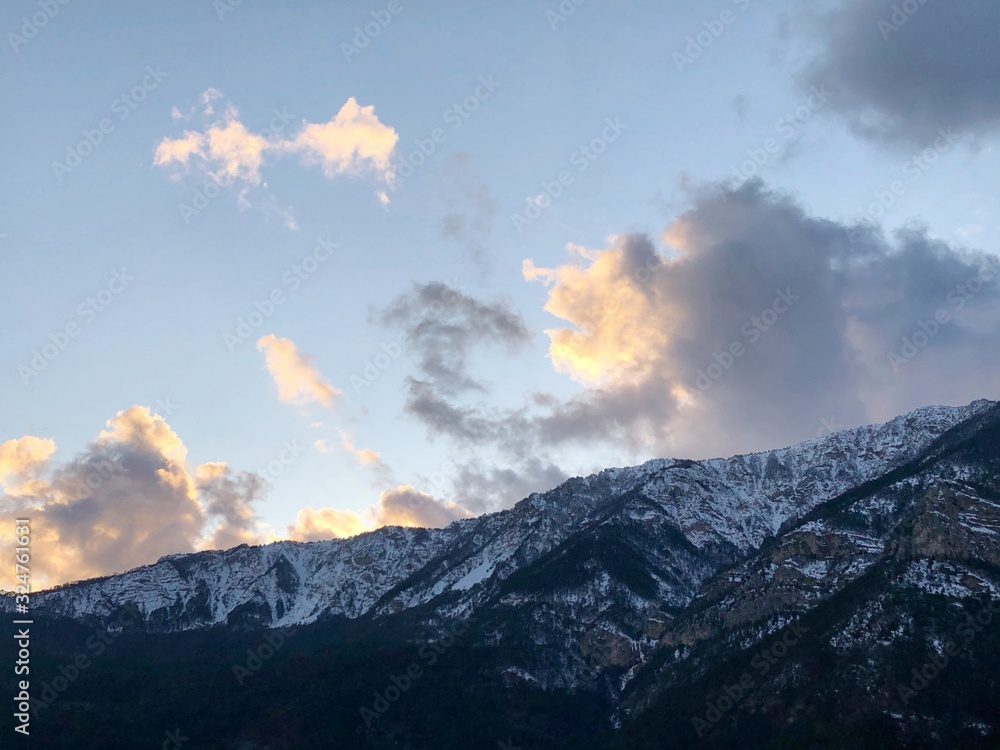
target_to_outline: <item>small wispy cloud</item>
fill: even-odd
[[[318,403],[327,407],[331,406],[334,398],[340,395],[341,391],[325,381],[309,356],[299,353],[295,343],[288,339],[279,338],[271,333],[260,338],[257,343],[257,350],[264,352],[266,365],[278,390],[279,399],[284,402],[298,404]]]
[[[344,430],[340,431],[341,445],[345,451],[346,451],[360,463],[366,465],[375,463],[380,460],[379,454],[369,449],[357,449],[353,444],[348,434]]]

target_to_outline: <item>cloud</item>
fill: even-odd
[[[187,167],[193,158],[197,157],[202,160],[206,159],[205,150],[208,139],[206,135],[191,131],[185,131],[184,137],[174,139],[164,138],[157,147],[154,153],[154,166],[165,166],[173,163],[177,163]]]
[[[412,485],[404,485],[382,493],[374,512],[376,521],[380,526],[389,525],[424,528],[441,528],[456,520],[469,517],[470,513],[457,505],[443,502],[425,493],[416,491]]]
[[[873,227],[845,224],[810,215],[792,199],[755,181],[742,185],[706,185],[689,193],[690,207],[670,224],[660,242],[643,234],[618,235],[598,250],[571,246],[567,262],[548,269],[526,260],[523,269],[526,280],[547,285],[545,308],[557,322],[546,329],[552,366],[576,382],[580,390],[566,398],[539,391],[513,407],[498,408],[467,362],[472,347],[494,343],[483,331],[489,314],[442,316],[448,305],[430,306],[442,290],[427,287],[398,299],[381,319],[401,326],[418,351],[417,371],[407,378],[406,412],[426,427],[428,433],[477,452],[456,467],[453,495],[466,507],[478,510],[476,493],[506,505],[519,497],[504,494],[532,486],[539,490],[562,473],[555,453],[584,446],[639,460],[656,456],[706,457],[768,449],[814,437],[827,419],[847,426],[880,420],[928,403],[964,403],[996,393],[1000,385],[1000,267],[995,256],[947,244],[913,226],[889,238]],[[455,308],[468,312],[479,308],[466,300]]]
[[[293,138],[282,142],[279,147],[284,151],[302,154],[307,163],[318,163],[326,176],[330,178],[342,174],[359,174],[369,171],[375,172],[386,182],[391,184],[394,176],[391,160],[399,137],[394,129],[381,123],[375,114],[373,106],[361,107],[352,96],[332,119],[322,124],[305,124],[302,130]]]
[[[553,365],[588,387],[567,401],[545,400],[529,422],[546,443],[602,438],[665,456],[682,452],[703,455],[763,449],[813,437],[821,419],[834,415],[841,424],[855,424],[889,416],[922,404],[944,401],[964,403],[994,392],[999,384],[1000,348],[1000,291],[995,283],[974,282],[983,269],[994,268],[995,258],[934,240],[917,227],[887,239],[876,231],[810,216],[791,199],[754,182],[739,187],[711,185],[693,194],[694,205],[667,228],[663,253],[642,234],[615,238],[612,246],[553,269],[529,269],[525,276],[551,285],[545,309],[566,323],[548,330]],[[926,346],[910,353],[905,342],[916,336]],[[925,341],[916,335],[924,327],[935,332]],[[935,315],[948,313],[948,323],[934,325]]]
[[[470,517],[471,513],[456,504],[443,502],[425,493],[416,491],[411,485],[404,485],[382,493],[377,504],[362,513],[325,508],[318,509],[306,508],[299,512],[296,524],[288,527],[287,532],[289,538],[300,541],[316,541],[333,538],[345,538],[386,526],[400,526],[416,528],[441,528],[456,520]]]
[[[414,286],[412,291],[397,298],[377,316],[381,323],[401,328],[411,350],[418,354],[420,371],[426,380],[433,382],[435,388],[450,394],[471,390],[483,390],[483,385],[467,374],[467,359],[472,347],[491,343],[501,345],[513,354],[530,342],[532,337],[522,317],[503,299],[483,302],[461,292],[448,284],[433,282]],[[419,381],[411,381],[411,391],[420,389]]]
[[[368,467],[373,472],[373,486],[382,487],[396,482],[391,467],[381,458],[380,454],[370,449],[357,449],[346,431],[340,430],[339,435],[342,447],[354,461],[361,465]]]
[[[296,523],[288,527],[286,538],[303,542],[320,541],[335,538],[345,538],[358,535],[372,529],[371,524],[356,513],[349,511],[342,511],[328,508],[316,509],[309,507],[299,511]]]
[[[586,384],[597,384],[627,373],[627,378],[635,378],[637,371],[645,372],[658,364],[654,354],[672,334],[663,323],[675,317],[662,315],[669,302],[659,296],[655,287],[644,285],[660,267],[661,261],[651,242],[643,237],[623,237],[612,249],[596,254],[577,253],[588,265],[571,264],[554,269],[538,269],[528,259],[522,268],[527,281],[543,281],[552,286],[545,310],[574,324],[574,328],[548,329],[546,333],[550,339],[550,356],[557,371],[563,372]]]
[[[525,280],[530,281],[535,281],[539,280],[551,283],[556,280],[556,272],[550,269],[538,268],[531,259],[525,259],[522,263],[522,274]]]
[[[213,87],[211,87],[202,93],[200,100],[204,107],[204,113],[209,115],[214,114],[212,102],[224,98],[224,94],[219,90]]]
[[[444,238],[454,240],[484,274],[490,269],[489,255],[493,220],[497,207],[489,187],[469,168],[470,158],[468,152],[460,152],[453,157],[442,172],[442,179],[448,190],[449,211],[441,222],[441,233]]]
[[[735,115],[738,122],[743,123],[746,119],[750,104],[750,100],[748,96],[744,94],[739,94],[732,99],[731,104]]]
[[[245,204],[247,187],[262,184],[261,169],[270,157],[277,158],[290,154],[299,154],[305,162],[319,164],[326,176],[373,174],[387,184],[392,184],[394,173],[392,159],[398,138],[395,130],[379,121],[372,106],[360,106],[353,97],[348,99],[336,116],[326,123],[313,124],[305,122],[297,133],[288,137],[282,135],[292,118],[283,111],[273,116],[269,128],[259,133],[252,132],[241,121],[239,111],[229,103],[221,118],[217,118],[213,102],[223,97],[220,91],[209,89],[203,94],[201,115],[206,121],[203,130],[188,129],[178,138],[164,137],[154,151],[154,166],[167,167],[175,164],[188,171],[194,166],[224,186],[242,182],[240,197]],[[173,120],[188,119],[175,107],[172,112]]]
[[[603,249],[569,245],[568,261],[547,269],[526,258],[521,269],[525,280],[547,286],[544,308],[559,322],[547,327],[551,365],[579,385],[575,395],[534,392],[513,406],[499,407],[471,365],[477,348],[504,345],[516,352],[532,338],[522,319],[505,304],[474,299],[445,284],[424,284],[395,300],[375,319],[403,330],[401,338],[417,356],[415,371],[405,379],[405,412],[437,437],[466,452],[434,486],[450,487],[449,496],[462,507],[478,512],[506,507],[532,491],[550,488],[566,477],[561,456],[582,446],[638,461],[657,456],[709,457],[767,449],[812,438],[832,419],[845,426],[880,420],[928,403],[963,403],[994,394],[1000,385],[1000,289],[991,279],[1000,269],[995,257],[935,240],[916,226],[888,238],[871,226],[842,224],[809,214],[795,201],[757,181],[738,186],[718,184],[689,188],[689,205],[657,240],[642,234],[615,235]]]
[[[544,450],[536,449],[533,455],[524,455],[518,460],[507,461],[503,466],[475,457],[459,462],[455,469],[453,499],[456,504],[477,514],[510,506],[534,492],[552,489],[566,480],[569,474],[545,456]]]
[[[260,542],[260,535],[257,529],[258,519],[251,505],[263,496],[266,484],[262,477],[250,472],[244,472],[234,475],[226,462],[205,463],[198,467],[196,474],[197,485],[206,513],[219,519],[217,526],[203,547],[213,549],[227,549],[243,544],[256,544]]]
[[[416,286],[409,292],[399,296],[375,317],[381,324],[402,329],[400,338],[417,357],[416,373],[405,379],[406,394],[405,412],[425,426],[430,436],[444,438],[453,444],[451,456],[431,480],[436,489],[451,486],[451,493],[461,506],[479,512],[509,505],[536,490],[549,488],[567,475],[548,457],[547,447],[539,442],[537,434],[522,409],[502,410],[489,405],[489,385],[470,374],[474,354],[483,349],[498,347],[512,355],[526,349],[534,337],[523,318],[506,299],[481,300],[461,292],[447,284],[436,282]],[[498,460],[505,468],[496,468]]]
[[[255,185],[262,183],[260,171],[265,151],[273,146],[264,137],[251,133],[240,120],[238,110],[231,106],[226,109],[223,120],[212,124],[203,132],[186,130],[182,138],[164,138],[154,151],[154,166],[166,166],[176,163],[188,168],[194,163],[208,173],[219,184],[230,185],[238,180]]]
[[[1000,47],[997,43],[1000,18],[995,0],[955,0],[951,2],[900,3],[895,0],[846,0],[818,22],[809,37],[818,36],[818,48],[800,78],[806,87],[825,84],[834,91],[829,107],[848,119],[855,131],[874,140],[922,147],[932,144],[941,128],[952,128],[961,133],[982,136],[995,133],[1000,127],[1000,100],[995,83],[1000,76]]]
[[[299,404],[318,403],[327,407],[331,406],[334,398],[340,395],[341,391],[324,381],[322,375],[312,364],[310,357],[298,353],[296,345],[288,339],[278,338],[271,333],[260,338],[257,343],[257,349],[264,352],[266,365],[278,389],[279,399],[284,402]]]
[[[238,115],[235,110],[227,110],[225,126],[212,128],[203,136],[207,142],[207,160],[216,164],[216,169],[213,175],[221,184],[231,184],[238,179],[256,185],[261,183],[260,169],[263,159],[264,152],[268,147],[267,141],[260,136],[250,133],[244,125],[237,119]]]
[[[341,431],[340,434],[342,448],[360,463],[365,465],[379,462],[380,458],[379,454],[369,449],[356,449],[346,432]]]
[[[39,474],[54,448],[53,442],[30,437],[4,443],[7,466],[26,467],[35,479],[20,487],[5,484],[2,505],[9,513],[32,519],[32,544],[36,557],[46,564],[33,575],[39,584],[48,585],[116,572],[154,562],[161,556],[236,543],[257,541],[251,504],[263,496],[263,479],[246,473],[234,477],[225,464],[204,464],[192,475],[187,466],[187,448],[163,418],[152,414],[147,407],[135,406],[117,413],[88,448],[68,462]],[[0,531],[0,548],[8,552],[13,540]]]
[[[23,438],[10,440],[0,444],[0,488],[12,494],[22,494],[34,492],[45,483],[39,484],[38,476],[48,463],[56,448],[55,441],[29,436]]]

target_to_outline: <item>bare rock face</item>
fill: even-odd
[[[614,667],[627,669],[640,662],[640,654],[636,642],[625,635],[601,628],[597,628],[586,634],[581,643],[581,653],[593,666],[601,668]]]
[[[1000,564],[1000,505],[974,494],[974,489],[953,485],[933,487],[921,500],[919,514],[914,521],[910,543],[901,547],[900,554],[912,558],[928,558],[934,560],[981,560],[994,564]]]
[[[643,634],[646,639],[657,640],[669,629],[669,622],[661,619],[652,618],[645,621],[643,629]]]

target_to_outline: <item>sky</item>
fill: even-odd
[[[170,554],[287,539],[309,541],[357,534],[383,525],[434,526],[504,508],[573,476],[665,456],[704,458],[777,448],[930,404],[964,404],[1000,391],[999,133],[1000,8],[994,0],[680,1],[358,2],[191,0],[141,3],[16,0],[0,9],[0,87],[7,102],[0,188],[0,501],[4,518],[31,518],[36,580],[46,585],[129,569]],[[0,547],[13,546],[13,521],[0,530]]]

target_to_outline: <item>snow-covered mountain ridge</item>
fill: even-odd
[[[875,479],[916,458],[945,432],[995,407],[992,401],[978,401],[965,407],[926,407],[882,424],[849,429],[784,449],[729,458],[700,461],[657,459],[636,467],[610,469],[588,477],[571,479],[549,492],[533,494],[509,510],[453,523],[445,529],[384,528],[349,539],[307,543],[287,542],[165,557],[151,565],[117,575],[71,584],[34,595],[33,610],[78,619],[105,619],[129,603],[145,615],[149,631],[169,632],[221,625],[245,628],[306,624],[325,617],[355,618],[386,615],[429,603],[448,613],[472,611],[487,601],[515,604],[519,599],[504,588],[505,580],[542,560],[584,529],[613,528],[642,541],[654,566],[654,590],[648,598],[680,607],[693,599],[705,579],[756,549],[784,526],[850,489]],[[593,621],[601,616],[602,604],[584,598],[571,604],[589,608],[578,614]]]

